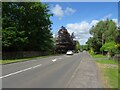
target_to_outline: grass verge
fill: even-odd
[[[105,58],[107,57],[101,54],[95,54],[97,55],[92,55],[93,58]]]
[[[49,55],[47,56],[42,56],[29,58],[20,59],[8,60],[0,60],[0,64],[4,65],[5,64],[15,63],[20,62],[31,60],[37,59],[44,58],[51,56],[57,56],[55,55]]]
[[[108,79],[108,83],[110,88],[118,88],[118,69],[116,68],[105,68],[104,70],[105,74],[105,78]]]
[[[96,59],[97,58],[102,58],[99,60],[95,60],[101,72],[102,80],[106,88],[118,88],[118,62],[111,59],[110,60],[106,59],[108,57],[101,55],[92,55],[92,57]]]
[[[96,60],[97,63],[106,64],[111,64],[118,65],[118,62],[111,59],[109,60],[104,59],[106,60]]]

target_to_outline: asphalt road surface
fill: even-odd
[[[2,79],[2,88],[65,88],[68,84],[72,76],[79,65],[81,61],[81,59],[83,55],[83,53],[79,53],[72,55],[68,55],[52,56],[45,58],[22,62],[10,64],[4,65],[2,67],[2,76],[0,76],[0,79]]]

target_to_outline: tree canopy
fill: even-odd
[[[113,51],[116,47],[116,43],[113,41],[109,42],[108,43],[106,42],[100,49],[101,51],[105,50],[103,51],[109,51],[109,52]]]
[[[89,48],[93,48],[95,52],[100,52],[100,48],[105,44],[105,46],[106,46],[105,42],[106,43],[110,44],[107,42],[115,41],[116,37],[118,36],[117,27],[116,23],[112,20],[107,19],[107,20],[102,21],[104,20],[102,20],[97,23],[97,25],[93,26],[90,30],[90,34],[94,37],[90,37],[87,42]]]
[[[80,50],[80,45],[79,41],[76,41],[76,51],[79,50]]]
[[[43,4],[40,2],[3,2],[2,5],[2,27],[3,25],[2,32],[2,43],[3,51],[38,51],[47,51],[51,49],[53,45],[51,29],[51,25],[52,23],[50,19],[50,18],[52,15],[53,14],[49,13],[49,9],[48,5],[44,4]]]

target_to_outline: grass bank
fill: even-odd
[[[95,60],[101,72],[101,74],[102,80],[106,88],[118,88],[118,62],[111,59],[109,59],[111,60],[107,59],[107,57],[100,54],[96,55],[92,55],[92,56]]]
[[[92,55],[93,58],[105,58],[107,57],[101,54],[95,54],[97,55]]]
[[[42,56],[29,58],[19,59],[7,60],[0,60],[0,64],[5,65],[3,64],[8,64],[13,63],[22,62],[30,60],[38,59],[45,58],[52,56],[54,56],[58,55],[57,53],[56,55],[52,55]],[[60,53],[59,55],[61,55]]]
[[[19,59],[7,60],[0,60],[0,64],[4,64],[2,65],[7,64],[14,63],[26,61],[35,59],[40,58],[44,58],[49,56],[41,56],[39,57],[35,57],[29,58]]]

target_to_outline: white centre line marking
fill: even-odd
[[[58,60],[56,59],[51,60],[54,62]]]
[[[36,68],[42,65],[43,64],[40,64],[26,69],[25,69],[12,73],[9,74],[4,76],[1,76],[0,79],[3,78],[13,75],[26,71],[32,69]]]

